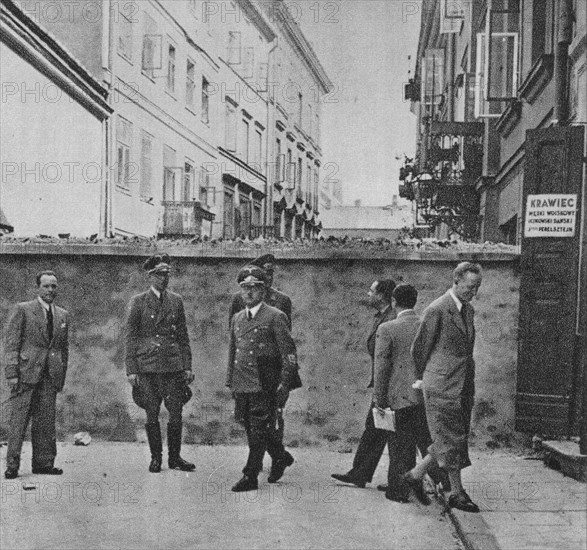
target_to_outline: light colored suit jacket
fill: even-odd
[[[7,324],[5,340],[5,370],[6,378],[18,378],[20,383],[33,385],[39,382],[43,369],[47,366],[54,386],[57,391],[61,391],[64,385],[68,363],[69,349],[68,339],[69,323],[69,314],[65,309],[54,305],[53,338],[49,340],[46,317],[42,305],[36,300],[17,304]]]
[[[395,410],[423,403],[422,392],[411,387],[417,377],[416,368],[410,350],[421,321],[414,311],[408,311],[400,314],[396,319],[381,324],[377,330],[376,336],[374,360],[375,376],[374,392],[375,402]]]
[[[451,295],[448,291],[425,309],[420,327],[412,346],[412,354],[418,374],[418,378],[422,378],[425,391],[454,399],[458,398],[464,391],[471,396],[474,392],[473,378],[475,366],[473,356],[475,333],[473,321],[474,310],[470,304],[464,304],[467,321],[466,325]],[[465,386],[465,380],[471,382]]]

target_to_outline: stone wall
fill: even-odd
[[[325,260],[282,260],[276,276],[276,286],[291,296],[294,305],[293,333],[297,343],[304,387],[292,394],[286,410],[286,440],[290,446],[327,445],[346,452],[354,448],[363,426],[371,393],[366,387],[371,367],[364,343],[375,313],[366,307],[367,290],[374,279],[389,277],[414,284],[419,290],[418,312],[448,288],[456,260],[412,260],[383,258],[364,259],[342,258]],[[144,259],[138,256],[4,254],[0,256],[0,318],[3,329],[13,303],[35,297],[35,275],[39,270],[52,268],[59,274],[60,292],[58,303],[72,312],[71,359],[65,389],[58,399],[58,427],[60,438],[70,438],[75,431],[89,431],[93,436],[113,440],[133,440],[144,423],[144,412],[132,403],[123,365],[122,327],[128,298],[147,287],[140,265]],[[231,294],[238,289],[234,278],[244,259],[175,257],[175,275],[169,288],[184,295],[196,374],[193,400],[185,407],[186,441],[207,444],[244,442],[244,431],[231,419],[232,401],[224,386],[228,339],[228,310]],[[513,422],[516,368],[518,293],[517,260],[484,261],[484,281],[474,306],[476,310],[477,399],[474,417],[474,443],[492,448],[514,444]],[[0,430],[5,435],[7,419],[3,405]],[[8,394],[3,379],[0,397],[4,404]]]

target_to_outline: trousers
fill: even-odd
[[[23,443],[29,421],[32,420],[31,428],[32,446],[32,465],[33,469],[49,468],[53,467],[57,451],[55,425],[57,392],[46,369],[37,385],[19,384],[13,389],[9,399],[9,429],[7,455],[7,467],[18,470]]]

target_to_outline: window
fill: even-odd
[[[116,184],[120,187],[130,191],[131,169],[131,164],[130,159],[132,139],[132,124],[122,117],[118,117],[117,122],[117,161]]]
[[[426,105],[438,105],[442,99],[444,84],[444,49],[427,49],[422,60],[421,93],[421,102]]]
[[[124,11],[124,6],[122,3],[119,7],[118,19],[119,23],[118,52],[129,61],[132,59],[132,34],[133,30],[132,25],[132,21]]]
[[[312,139],[313,135],[313,124],[314,120],[313,111],[311,104],[308,104],[308,112],[307,114],[308,126],[306,129],[308,134]]]
[[[195,200],[194,185],[194,167],[191,163],[186,161],[184,165],[183,184],[182,200],[185,202],[191,202]]]
[[[311,165],[307,163],[306,178],[306,196],[305,198],[306,202],[310,205],[312,204],[312,189],[313,185],[312,178],[312,172]]]
[[[248,195],[241,193],[239,199],[240,197],[240,222],[239,235],[249,236],[251,227],[251,200]]]
[[[210,174],[205,167],[201,167],[200,176],[199,195],[199,199],[202,207],[207,208],[210,206],[209,198],[210,178]]]
[[[228,63],[232,65],[239,65],[241,62],[241,33],[238,31],[229,31],[228,42],[228,49],[227,53]]]
[[[235,214],[236,214],[234,206],[234,192],[232,189],[225,187],[224,191],[223,212],[223,238],[233,238],[235,231]]]
[[[163,192],[163,201],[176,201],[176,179],[175,158],[176,151],[170,147],[166,145],[164,147],[164,154],[163,163],[164,169]]]
[[[241,124],[241,136],[240,141],[241,147],[240,151],[241,157],[244,161],[248,163],[249,159],[249,121],[245,118],[243,118]]]
[[[140,196],[143,199],[147,200],[152,199],[152,165],[153,143],[153,136],[144,131],[142,132],[141,153],[141,163]]]
[[[276,140],[275,155],[276,162],[275,164],[276,168],[275,177],[275,183],[280,183],[284,181],[284,163],[285,159],[283,154],[282,156],[282,146],[281,141],[278,137]]]
[[[236,108],[227,100],[225,103],[225,146],[227,150],[232,152],[236,152],[236,125],[237,121],[236,116]]]
[[[301,157],[298,157],[297,167],[296,182],[298,190],[298,192],[301,192],[302,180],[302,166],[303,166]]]
[[[142,71],[148,76],[153,79],[155,69],[161,69],[161,35],[157,35],[157,25],[153,18],[146,13],[143,24],[144,26],[144,31],[142,49]]]
[[[287,155],[286,175],[287,185],[288,183],[287,189],[295,189],[295,184],[296,166],[293,160],[293,153],[291,148],[288,148]]]
[[[531,61],[533,66],[543,54],[549,54],[553,52],[554,36],[554,4],[553,0],[534,0],[532,8]]]
[[[263,155],[263,135],[262,130],[256,127],[255,133],[254,156],[253,161],[255,165],[255,169],[264,174]]]
[[[195,91],[196,86],[195,81],[195,65],[192,61],[188,59],[186,69],[186,105],[191,108],[194,109]]]
[[[209,103],[210,91],[209,87],[210,85],[208,80],[204,76],[202,79],[201,112],[201,119],[205,124],[209,124]]]
[[[167,79],[167,90],[171,93],[175,93],[176,62],[176,50],[173,45],[169,44],[168,50]]]
[[[302,128],[303,118],[303,97],[302,93],[298,93],[298,124],[299,128]]]
[[[262,209],[261,202],[255,200],[253,203],[252,224],[254,227],[258,227],[262,226]],[[260,235],[261,234],[256,234],[255,237]]]

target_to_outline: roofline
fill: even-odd
[[[293,47],[297,50],[316,79],[320,84],[324,93],[329,93],[334,89],[334,85],[327,74],[312,46],[305,36],[297,23],[292,16],[283,0],[274,0],[276,7],[273,12],[277,16],[273,17],[282,24],[285,36]]]
[[[42,29],[15,4],[13,0],[2,0],[0,7],[0,40],[5,43],[18,55],[27,61],[48,78],[61,86],[89,111],[100,120],[107,119],[114,111],[107,101],[108,91],[48,33]]]

